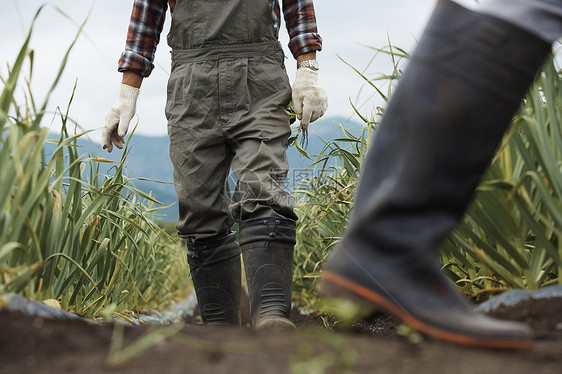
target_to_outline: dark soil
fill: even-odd
[[[299,327],[299,332],[259,332],[246,328],[229,328],[205,327],[191,323],[186,324],[182,331],[158,342],[154,339],[164,334],[161,329],[154,331],[146,349],[119,366],[111,366],[108,361],[111,350],[113,327],[106,325],[93,325],[79,321],[55,321],[0,311],[0,373],[278,373],[456,373],[502,373],[517,374],[562,372],[562,298],[526,301],[511,307],[502,307],[490,314],[498,318],[525,321],[533,327],[537,337],[532,351],[514,352],[461,347],[427,338],[417,343],[397,333],[398,324],[393,318],[380,314],[367,321],[356,323],[351,331],[330,331],[320,317],[293,314],[293,319]],[[154,330],[146,326],[125,328],[124,345],[129,346]],[[335,320],[329,319],[326,324],[331,325]]]

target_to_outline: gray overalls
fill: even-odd
[[[282,187],[288,168],[288,161],[285,153],[290,130],[286,108],[291,99],[291,88],[284,66],[284,54],[274,32],[268,0],[178,0],[174,10],[168,42],[172,49],[172,70],[167,89],[168,99],[166,109],[170,142],[170,154],[174,170],[174,180],[179,206],[179,217],[177,228],[181,237],[192,240],[206,240],[226,235],[235,221],[274,216],[296,219],[292,206],[291,197]],[[232,198],[225,182],[231,166],[238,182]]]
[[[268,0],[177,0],[168,41],[172,49],[172,70],[167,89],[168,100],[166,107],[171,160],[174,168],[174,181],[179,204],[179,217],[177,227],[180,237],[187,239],[189,264],[203,322],[216,325],[240,323],[239,306],[241,283],[240,251],[243,255],[251,305],[252,325],[258,328],[295,328],[290,321],[292,268],[296,216],[293,211],[291,196],[282,188],[288,169],[286,151],[290,133],[289,120],[286,109],[291,99],[291,88],[284,66],[284,54],[274,32]],[[232,198],[226,182],[231,166],[238,181]],[[230,230],[235,221],[240,223],[240,240]]]

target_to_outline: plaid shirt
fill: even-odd
[[[126,48],[119,61],[119,71],[133,71],[145,77],[149,76],[154,67],[153,63],[157,45],[159,44],[168,5],[172,14],[177,0],[135,0],[127,36]],[[295,58],[300,55],[308,52],[321,50],[322,40],[317,31],[315,14],[312,0],[282,0],[284,17],[290,39],[289,48]],[[269,0],[272,16],[272,20],[276,35],[278,38],[281,21],[279,0]]]

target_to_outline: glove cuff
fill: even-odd
[[[305,68],[300,68],[302,69],[297,69],[295,78],[295,82],[302,82],[306,84],[307,86],[316,85],[318,84],[318,71],[315,71],[311,69]]]
[[[119,100],[132,106],[136,106],[136,102],[140,92],[140,89],[124,84],[122,84],[120,88],[119,99]]]

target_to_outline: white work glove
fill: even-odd
[[[315,121],[323,115],[327,109],[328,103],[327,95],[322,87],[318,84],[318,72],[308,68],[301,68],[296,71],[296,75],[292,90],[292,96],[293,106],[303,130],[307,130],[309,124]]]
[[[131,86],[122,84],[120,90],[119,96],[117,101],[111,108],[105,119],[105,128],[103,129],[101,143],[104,150],[105,148],[108,152],[112,152],[114,144],[117,148],[122,149],[125,142],[125,136],[128,130],[129,124],[136,111],[136,103],[140,90]]]

